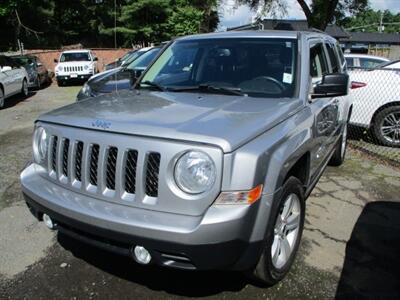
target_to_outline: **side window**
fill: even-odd
[[[333,45],[329,43],[327,43],[325,44],[327,49],[331,65],[332,69],[332,73],[336,73],[340,71],[340,65]]]
[[[350,57],[346,57],[346,62],[348,67],[353,67],[354,65],[353,60],[354,59]]]
[[[382,63],[381,61],[375,59],[365,58],[360,58],[360,66],[363,68],[373,68]]]
[[[321,79],[323,75],[329,73],[328,67],[327,64],[326,56],[323,45],[322,43],[319,43],[311,45],[310,52],[310,74],[313,79]]]

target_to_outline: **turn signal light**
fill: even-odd
[[[252,204],[259,200],[261,197],[263,189],[263,185],[261,184],[259,185],[258,185],[254,188],[248,191],[223,192],[220,194],[215,203],[215,204],[219,205],[244,204]]]

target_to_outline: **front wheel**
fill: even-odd
[[[0,88],[0,109],[2,109],[4,107],[5,103],[5,96],[3,91],[1,87]]]
[[[382,145],[392,147],[400,147],[400,106],[397,105],[388,107],[382,110],[375,116],[374,121],[372,128],[372,132],[374,136]]]
[[[28,95],[28,86],[27,81],[28,80],[24,79],[22,85],[21,92],[24,97],[27,97]]]
[[[290,177],[283,186],[282,190],[282,194],[279,200],[271,212],[271,218],[267,230],[264,249],[259,261],[251,274],[254,279],[268,285],[273,285],[282,280],[289,271],[293,263],[300,244],[304,224],[305,212],[305,203],[304,194],[301,182],[296,177]]]
[[[346,149],[347,148],[348,124],[346,123],[344,127],[343,132],[334,152],[328,164],[331,166],[338,166],[342,165],[345,159]]]

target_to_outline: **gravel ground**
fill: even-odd
[[[230,272],[188,272],[159,268],[144,268],[127,259],[90,247],[48,230],[31,216],[22,199],[18,178],[19,173],[31,155],[31,137],[34,119],[41,113],[66,104],[72,103],[80,87],[58,87],[53,85],[24,99],[13,98],[0,114],[0,299],[131,299],[135,298],[152,299],[170,299],[192,297],[243,299],[261,298],[270,299],[316,299],[381,297],[396,299],[400,298],[400,196],[400,170],[380,163],[356,151],[348,151],[346,164],[339,168],[328,168],[307,203],[307,216],[303,239],[298,257],[289,275],[279,284],[270,288],[261,287],[238,273]]]

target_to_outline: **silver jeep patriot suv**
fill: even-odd
[[[352,105],[348,97],[349,81],[344,58],[337,41],[326,35],[314,32],[264,31],[214,33],[178,38],[167,45],[131,89],[78,102],[42,115],[36,120],[33,141],[33,161],[21,174],[22,189],[28,205],[34,215],[49,227],[88,243],[133,257],[138,263],[193,270],[218,269],[241,270],[268,284],[273,284],[282,279],[293,263],[301,238],[305,215],[305,202],[327,165],[340,165],[345,158],[347,125]]]

